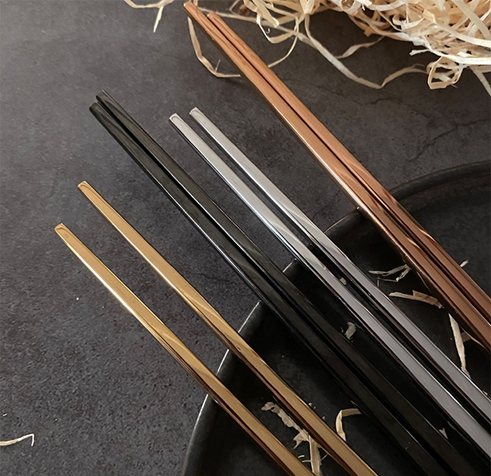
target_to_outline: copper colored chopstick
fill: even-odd
[[[258,188],[322,255],[326,257],[379,312],[387,322],[391,322],[415,351],[454,394],[467,403],[489,423],[491,423],[491,402],[489,398],[410,320],[343,252],[239,149],[215,124],[198,109],[194,108],[190,114],[201,127]],[[187,140],[193,142],[193,138],[187,133]]]
[[[236,48],[284,99],[327,146],[340,161],[349,168],[362,185],[381,201],[385,207],[409,233],[413,234],[423,248],[439,262],[442,267],[446,268],[448,276],[468,295],[470,299],[491,323],[491,304],[489,298],[445,251],[414,219],[394,198],[363,166],[319,120],[292,92],[275,74],[217,14],[211,13],[208,18],[233,44]],[[321,164],[326,166],[324,159]]]
[[[270,390],[291,416],[301,423],[319,445],[325,448],[334,459],[353,476],[375,476],[376,474],[295,392],[279,377],[209,303],[111,206],[105,201],[103,197],[86,182],[82,182],[78,187],[86,197],[98,210],[121,234],[169,286],[177,292],[180,296],[205,322],[219,337],[255,374]]]
[[[211,13],[208,18],[225,36],[229,38],[235,47],[284,99],[327,146],[339,160],[351,170],[353,174],[384,206],[389,213],[413,236],[417,239],[422,248],[426,250],[445,271],[451,280],[468,296],[470,300],[489,322],[491,322],[491,303],[489,298],[482,290],[455,261],[448,254],[413,218],[399,203],[362,165],[298,98],[293,93],[274,73],[217,14]],[[326,167],[326,161],[322,159],[321,164]]]
[[[206,391],[276,462],[286,473],[292,476],[312,476],[311,472],[228,390],[222,382],[218,379],[150,309],[79,240],[65,225],[61,224],[54,228],[56,232],[65,243],[82,262],[117,299],[166,349]]]
[[[481,312],[455,282],[450,279],[424,247],[420,245],[416,239],[408,233],[405,225],[395,220],[379,197],[373,195],[354,174],[362,166],[353,159],[355,163],[348,166],[342,162],[304,120],[292,106],[258,71],[230,40],[228,27],[213,15],[208,19],[193,5],[188,2],[185,6],[187,12],[213,41],[216,45],[238,68],[242,75],[252,83],[282,120],[307,148],[315,158],[319,160],[341,187],[382,232],[402,255],[408,264],[413,267],[452,314],[459,319],[461,324],[490,350],[491,346],[491,327]],[[425,240],[434,243],[427,233],[419,229]],[[386,198],[391,196],[386,190],[382,195]],[[226,27],[227,35],[221,33]],[[462,282],[471,280],[462,278]],[[216,26],[221,23],[221,30]]]

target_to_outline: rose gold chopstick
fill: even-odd
[[[375,197],[379,197],[385,208],[412,234],[417,238],[420,245],[448,270],[448,274],[454,281],[469,297],[486,318],[490,321],[491,304],[489,298],[474,282],[468,275],[448,254],[414,219],[399,203],[363,166],[274,73],[216,13],[210,13],[208,18],[224,35],[228,37],[237,49],[284,99],[327,146],[339,160],[349,168],[353,174]],[[324,161],[320,163],[325,166]]]
[[[480,340],[487,348],[491,348],[491,327],[482,313],[469,298],[445,273],[424,247],[420,245],[401,223],[395,220],[379,197],[373,195],[354,174],[354,169],[359,172],[363,167],[353,158],[354,165],[348,166],[341,161],[289,103],[278,92],[237,48],[235,42],[236,34],[232,43],[228,35],[231,30],[217,17],[210,14],[210,20],[202,14],[197,7],[189,3],[185,4],[186,11],[218,47],[238,68],[243,76],[252,83],[282,120],[305,146],[314,157],[321,162],[340,186],[374,223],[417,272],[453,315],[459,319],[463,326]],[[424,230],[419,228],[420,233],[429,241],[435,243]],[[378,188],[383,190],[384,197],[392,197],[379,183]],[[295,104],[301,102],[290,92],[288,93],[295,98]],[[289,91],[284,84],[283,90]],[[403,210],[401,206],[397,204],[398,209]],[[227,31],[227,36],[220,30]],[[216,24],[221,23],[221,29]],[[415,224],[412,218],[408,220]],[[377,181],[371,176],[373,182]]]

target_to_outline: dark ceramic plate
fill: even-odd
[[[479,163],[451,169],[424,177],[396,189],[392,192],[416,218],[459,263],[468,258],[467,271],[488,294],[490,290],[490,163]],[[284,328],[277,318],[261,303],[251,312],[240,332],[261,356],[332,426],[340,409],[354,407],[349,398],[334,380]],[[186,456],[182,476],[201,476],[278,475],[283,474],[264,453],[211,399],[207,398],[199,415]],[[356,211],[328,229],[327,234],[362,270],[386,270],[401,265],[401,260],[365,220]],[[351,416],[344,423],[348,443],[381,475],[413,475],[418,473],[401,449],[396,446],[365,416]],[[220,378],[288,447],[293,448],[295,431],[284,426],[276,415],[260,411],[264,403],[272,400],[271,395],[243,364],[227,353],[218,372]],[[446,312],[425,304],[398,300],[397,304],[457,363],[457,357]],[[346,329],[349,317],[320,285],[295,261],[284,271],[341,331]],[[353,342],[401,389],[410,395],[411,385],[360,329],[356,331]],[[489,391],[489,361],[483,362],[483,355],[474,343],[467,345],[467,364],[474,381]],[[411,273],[399,283],[382,283],[384,291],[396,290],[409,293],[414,289],[425,292],[423,284]],[[327,457],[322,464],[323,473],[330,476],[346,474]],[[303,443],[293,451],[308,458],[308,447]],[[453,431],[447,426],[447,433]]]

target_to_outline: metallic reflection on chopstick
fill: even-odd
[[[231,62],[236,65],[240,72],[260,93],[281,119],[319,162],[327,169],[331,176],[400,253],[408,264],[420,275],[430,289],[469,332],[479,339],[486,348],[491,349],[490,300],[471,279],[389,194],[372,176],[369,186],[364,181],[369,174],[362,172],[363,167],[355,160],[345,164],[326,144],[324,135],[318,135],[311,127],[311,121],[306,120],[303,114],[307,108],[298,106],[299,100],[284,86],[278,90],[271,85],[281,81],[271,81],[275,76],[260,60],[216,14],[210,14],[208,18],[191,2],[187,2],[184,7],[188,15],[202,28],[205,33]],[[261,64],[262,68],[256,68],[257,64]]]
[[[180,296],[220,338],[227,346],[233,352],[252,370],[269,389],[292,417],[296,419],[325,450],[342,466],[352,475],[367,476],[376,475],[359,456],[331,429],[325,423],[256,353],[244,340],[218,313],[170,264],[87,183],[83,181],[78,188],[101,213],[123,236],[169,286],[177,292]]]
[[[198,109],[194,108],[190,114],[204,130],[226,153],[291,222],[321,253],[325,255],[352,284],[394,325],[433,369],[445,379],[449,389],[465,401],[489,423],[491,418],[491,401],[407,316],[316,226],[282,191],[271,182],[261,170],[248,159],[225,135],[217,126]]]
[[[312,304],[248,237],[223,212],[119,104],[106,93],[102,92],[96,96],[99,102],[91,106],[91,112],[183,214],[203,235],[259,297],[288,326],[290,330],[316,357],[325,368],[333,372],[338,382],[350,395],[363,412],[379,425],[404,449],[404,453],[428,474],[432,475],[453,473],[471,475],[480,474],[472,466],[483,466],[480,456],[464,457],[375,367],[322,316]],[[419,438],[439,456],[432,454],[424,447]],[[324,340],[319,337],[319,330],[324,334]],[[407,423],[411,431],[404,427],[403,421]],[[469,447],[469,454],[474,454],[473,449]]]
[[[343,304],[357,321],[395,360],[446,414],[449,419],[485,454],[491,449],[491,436],[461,405],[421,363],[386,328],[325,266],[297,237],[225,163],[178,115],[174,114],[170,119],[173,124],[199,153],[202,157],[249,208],[288,249],[291,253],[329,289]]]
[[[56,232],[65,243],[83,263],[117,299],[166,349],[181,365],[242,428],[278,463],[287,474],[294,476],[312,476],[311,472],[226,388],[221,382],[184,344],[127,286],[115,275],[64,225],[60,224],[55,228]]]

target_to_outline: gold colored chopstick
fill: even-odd
[[[117,299],[166,349],[181,365],[206,391],[276,462],[286,473],[292,476],[312,476],[311,472],[236,398],[225,386],[184,344],[118,277],[114,274],[64,225],[60,224],[55,228],[56,232],[65,243],[83,263]]]
[[[185,6],[186,12],[203,30],[215,44],[238,68],[241,73],[262,95],[280,118],[306,147],[313,156],[326,168],[333,178],[382,232],[402,255],[407,263],[417,272],[453,315],[458,318],[462,325],[482,342],[487,348],[491,348],[491,326],[486,320],[486,313],[481,309],[488,298],[463,271],[459,269],[460,277],[457,283],[446,274],[444,267],[429,254],[427,244],[431,243],[430,248],[440,247],[403,209],[379,183],[377,189],[382,189],[381,196],[375,194],[361,182],[357,175],[362,168],[369,175],[367,171],[352,157],[352,163],[345,164],[333,152],[297,111],[296,106],[305,114],[307,110],[278,78],[277,81],[283,85],[281,89],[284,95],[288,91],[295,108],[267,81],[273,73],[266,78],[253,66],[261,63],[266,70],[271,70],[256,56],[252,65],[251,54],[244,55],[239,51],[238,38],[216,15],[210,14],[208,19],[195,5],[188,2]],[[396,203],[399,210],[404,212],[409,218],[402,223],[392,216],[382,198]],[[471,283],[471,287],[481,298],[479,307],[459,286],[461,281]],[[419,236],[408,235],[408,226],[412,229],[416,226],[419,230]],[[242,48],[247,48],[239,38]],[[423,245],[417,240],[423,237]],[[372,176],[372,182],[378,183]]]
[[[352,475],[367,476],[372,476],[376,474],[299,396],[282,380],[206,300],[127,222],[122,217],[114,208],[110,206],[98,192],[86,182],[82,182],[78,187],[86,197],[99,211],[121,234],[169,286],[177,292],[180,296],[205,322],[220,338],[234,354],[240,358],[270,390],[285,408],[287,412],[300,422],[318,444],[328,451],[333,458]]]

